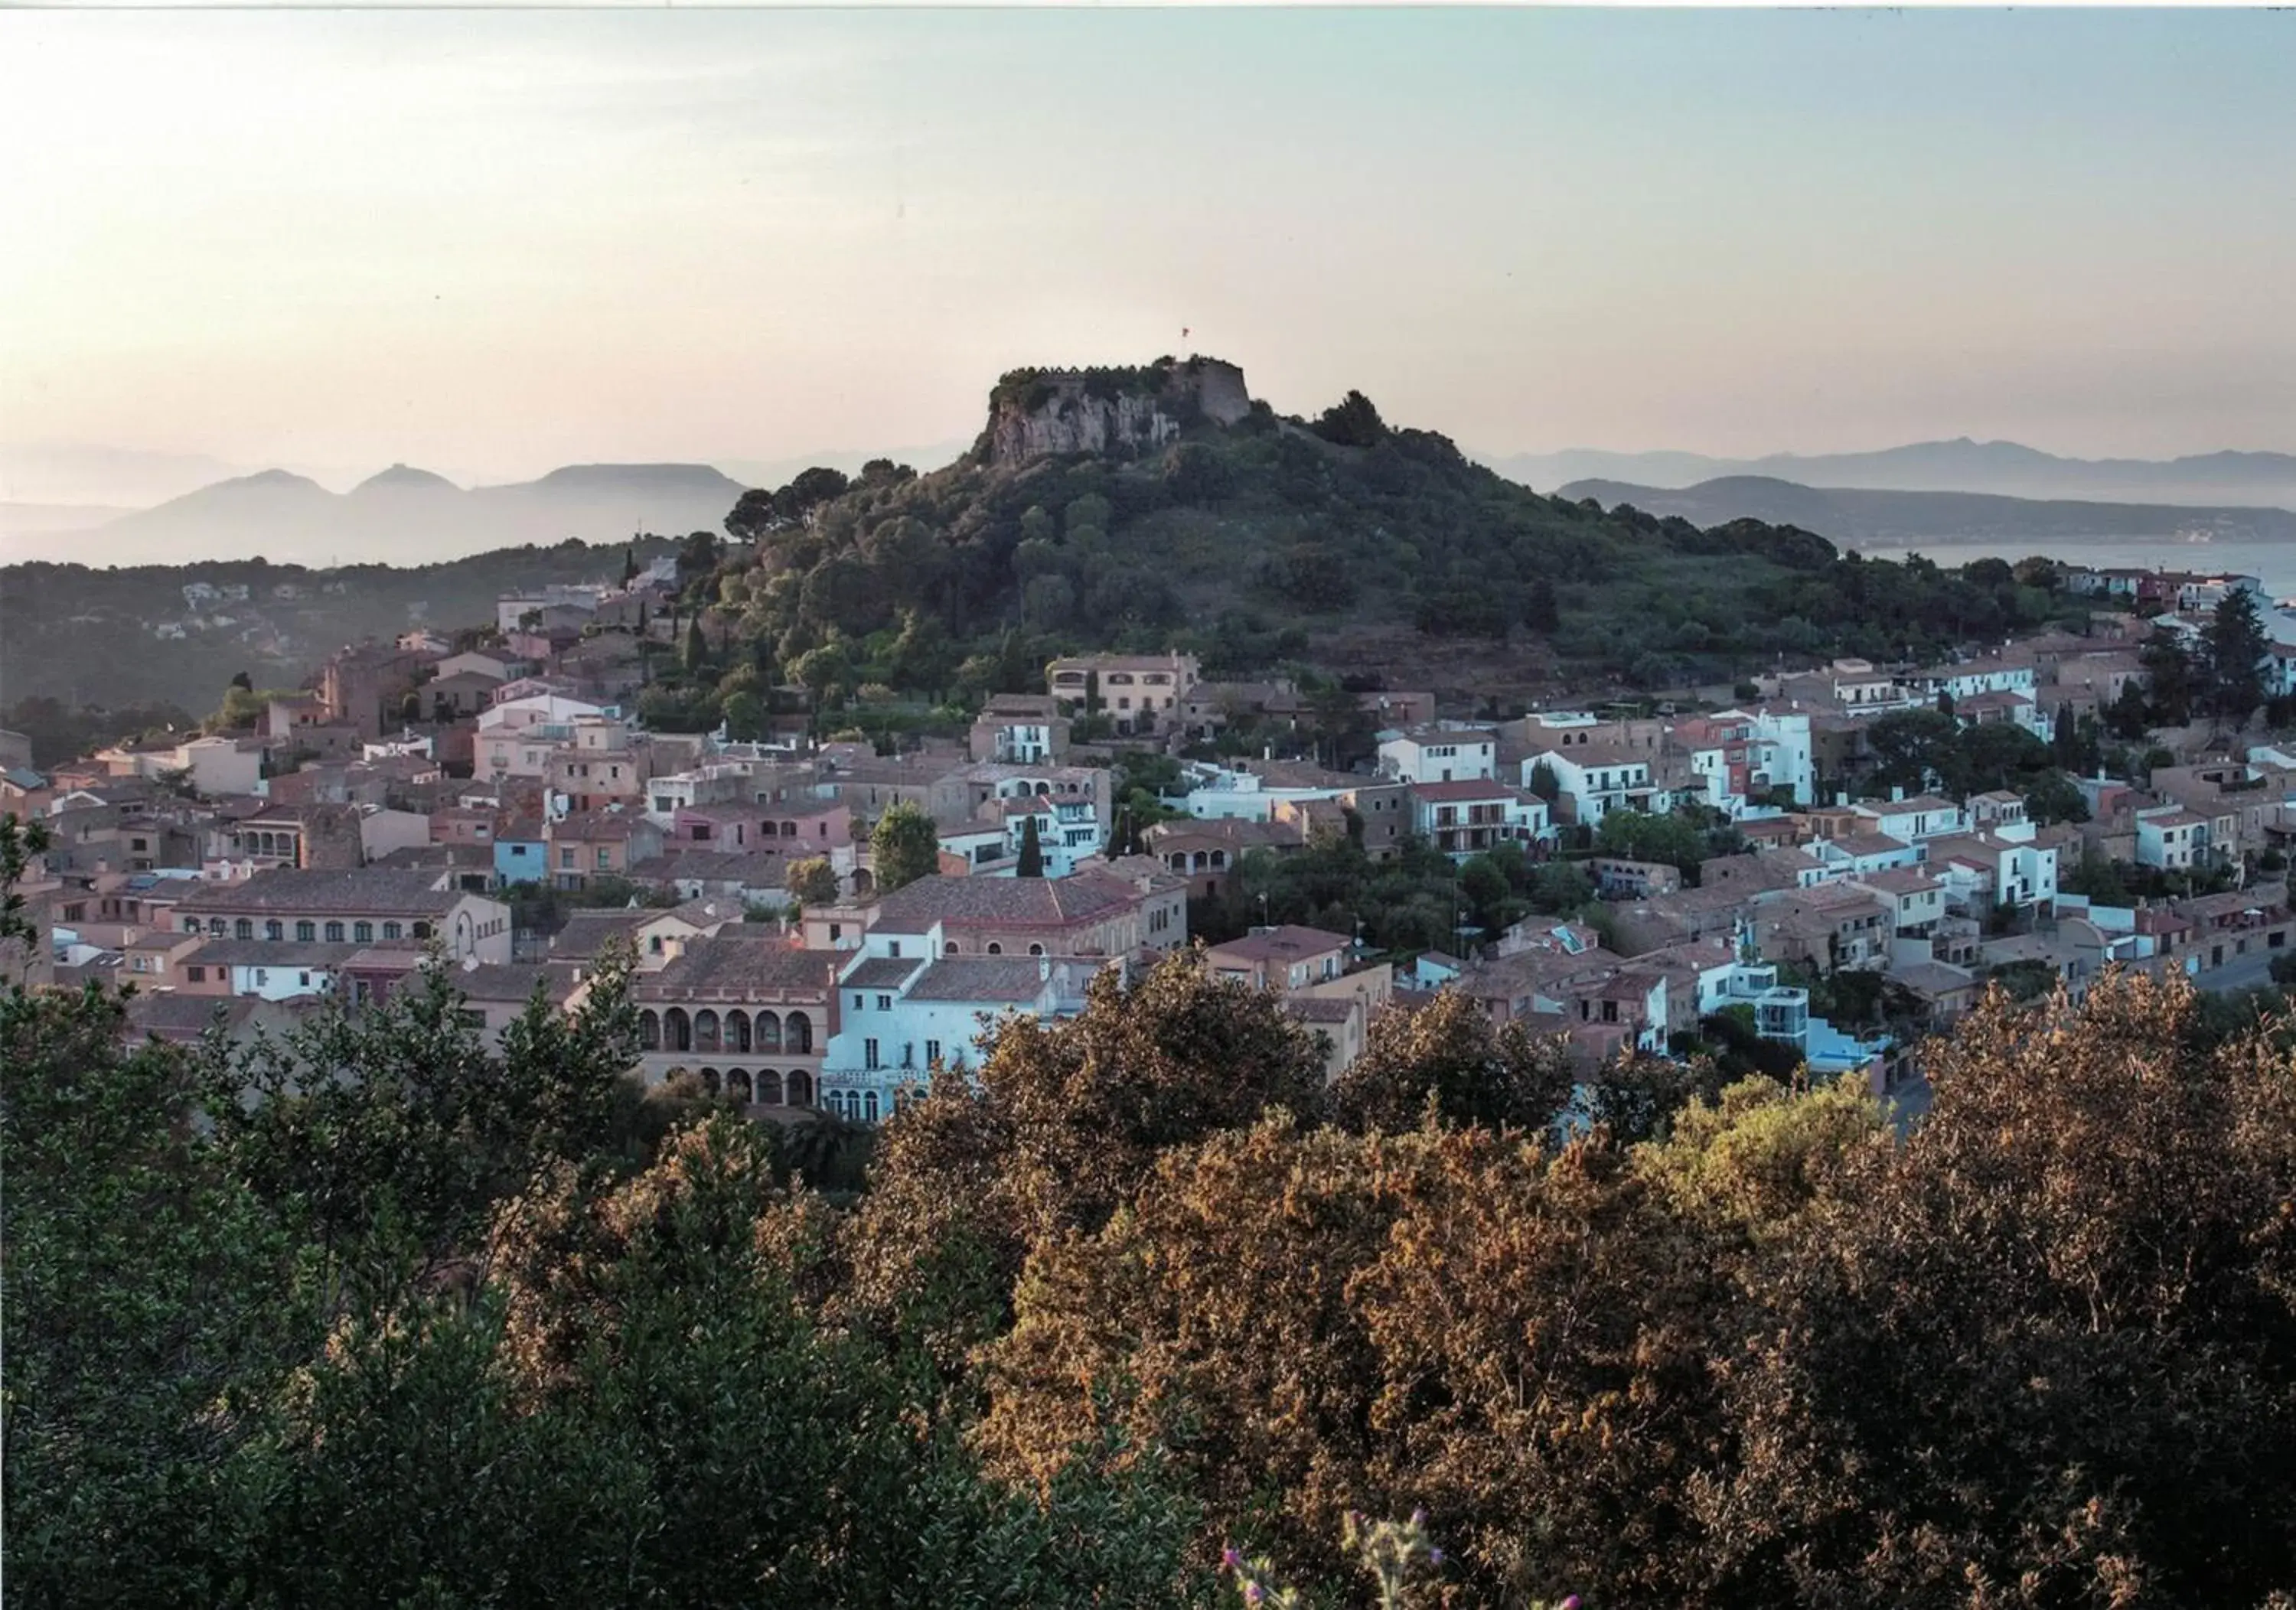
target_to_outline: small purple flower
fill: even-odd
[[[1242,1564],[1242,1558],[1239,1550],[1231,1546],[1224,1549],[1221,1559],[1221,1565],[1224,1569],[1232,1572],[1239,1571]]]
[[[1446,1557],[1444,1550],[1439,1546],[1431,1546],[1428,1552],[1431,1565],[1439,1567],[1444,1565]]]
[[[1572,1594],[1566,1597],[1557,1606],[1557,1610],[1581,1610],[1581,1601],[1578,1595]]]
[[[1423,1508],[1415,1508],[1413,1512],[1411,1517],[1411,1524],[1415,1527],[1423,1527],[1427,1519],[1426,1511]]]
[[[1266,1596],[1266,1589],[1260,1584],[1254,1581],[1247,1584],[1243,1591],[1243,1598],[1246,1605],[1257,1606],[1264,1602]]]

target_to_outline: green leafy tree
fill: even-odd
[[[1603,854],[1636,861],[1665,862],[1693,877],[1710,852],[1706,834],[1698,825],[1679,813],[1662,814],[1616,809],[1604,814],[1596,832],[1596,846]]]
[[[839,896],[839,885],[834,869],[825,858],[805,858],[790,862],[784,872],[785,886],[791,895],[806,907],[817,907],[833,903]]]
[[[1388,429],[1374,405],[1362,392],[1350,389],[1340,403],[1326,410],[1315,423],[1314,429],[1324,439],[1343,445],[1362,448],[1374,447],[1389,436]]]
[[[1566,1048],[1559,1039],[1538,1040],[1518,1023],[1497,1028],[1477,1003],[1455,990],[1444,990],[1431,1004],[1412,1013],[1385,1013],[1374,1017],[1365,1050],[1341,1075],[1330,1093],[1336,1120],[1356,1131],[1379,1128],[1399,1132],[1417,1128],[1431,1113],[1448,1124],[1478,1124],[1543,1132],[1562,1115],[1574,1081]]]
[[[720,707],[729,738],[742,740],[754,740],[763,738],[766,729],[766,707],[762,699],[754,692],[743,690],[724,698]]]
[[[2030,818],[2037,825],[2046,826],[2060,822],[2080,822],[2088,821],[2091,813],[2075,780],[2062,770],[2050,769],[2030,779],[2023,787]]]
[[[1883,789],[1897,787],[1913,794],[1931,787],[1932,776],[1941,780],[1958,770],[1962,731],[1956,718],[1934,708],[1892,712],[1874,718],[1866,729],[1866,742],[1874,762],[1874,781]]]
[[[887,808],[873,828],[871,838],[873,872],[877,889],[886,894],[939,870],[939,836],[931,817],[914,804],[902,800]]]

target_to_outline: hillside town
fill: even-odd
[[[929,736],[898,752],[824,731],[805,687],[775,688],[754,737],[649,730],[636,712],[652,655],[677,650],[678,570],[668,560],[610,583],[503,598],[489,625],[343,647],[297,691],[237,689],[209,731],[144,736],[41,771],[19,737],[0,733],[0,809],[42,824],[48,841],[21,890],[41,942],[15,964],[36,985],[133,985],[132,1033],[173,1040],[275,1032],[321,1006],[385,1001],[426,966],[446,966],[474,1018],[496,1036],[537,995],[571,1010],[608,955],[633,957],[644,1081],[691,1080],[759,1116],[879,1122],[917,1096],[935,1070],[964,1071],[1000,1020],[1076,1015],[1093,980],[1186,954],[1214,976],[1271,993],[1321,1040],[1333,1076],[1362,1051],[1374,1020],[1458,991],[1498,1023],[1565,1041],[1577,1064],[1693,1054],[1728,1020],[1822,1079],[1853,1077],[1882,1094],[1919,1085],[1922,1036],[1968,1012],[1988,985],[2082,995],[2108,968],[2187,974],[2209,989],[2274,981],[2292,927],[2284,868],[2296,830],[2296,754],[2230,722],[2149,731],[2121,773],[2097,764],[2040,795],[1917,772],[1884,785],[1887,719],[1924,711],[1958,732],[2006,726],[2062,756],[2145,689],[2150,643],[2201,638],[2226,599],[2254,600],[2253,577],[2070,570],[2062,584],[2098,601],[2089,629],[1990,645],[1952,663],[1891,666],[1847,659],[1755,679],[1712,699],[1462,716],[1409,690],[1351,693],[1370,752],[1343,771],[1319,751],[1310,699],[1291,681],[1216,682],[1187,654],[1078,656],[1052,661],[1037,691],[990,695],[963,739]],[[1220,931],[1246,870],[1344,842],[1373,865],[1432,850],[1456,867],[1576,868],[1592,898],[1405,952],[1346,932],[1261,918]],[[929,822],[933,860],[894,876],[881,863],[888,818]],[[1694,824],[1693,854],[1621,854],[1652,821]],[[2296,645],[2269,642],[2257,672],[2267,699],[2296,691]],[[1159,759],[1152,805],[1123,785],[1144,756]]]

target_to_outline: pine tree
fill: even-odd
[[[1040,836],[1037,813],[1031,812],[1025,820],[1016,874],[1021,877],[1040,879],[1045,876],[1045,862]]]
[[[627,589],[634,584],[639,574],[639,568],[636,560],[634,544],[626,546],[625,558],[621,580],[622,586]]]
[[[2246,588],[2234,588],[2218,605],[2202,636],[2209,675],[2209,703],[2216,715],[2234,720],[2244,719],[2264,699],[2262,665],[2268,645],[2253,595]]]
[[[1552,633],[1560,628],[1559,605],[1552,584],[1543,576],[1533,582],[1524,601],[1523,625],[1534,632]]]

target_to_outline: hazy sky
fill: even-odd
[[[260,463],[420,464],[507,478],[575,460],[755,458],[970,437],[996,374],[1022,363],[1134,362],[1190,348],[1233,358],[1280,411],[1315,411],[1358,385],[1390,415],[1489,451],[1593,446],[1827,451],[1969,433],[2088,455],[2296,446],[2296,14],[2253,12],[797,12],[660,10],[638,12],[12,12],[0,25],[0,442],[91,442]]]

